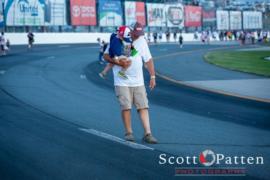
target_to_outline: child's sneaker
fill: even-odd
[[[118,74],[118,76],[124,79],[128,79],[128,78],[124,71],[119,71]]]
[[[105,74],[101,72],[100,74],[99,72],[99,76],[103,79],[106,79],[106,75]]]

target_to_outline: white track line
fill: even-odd
[[[135,149],[153,150],[155,149],[144,145],[132,142],[126,141],[125,140],[115,136],[99,131],[93,129],[89,129],[79,128],[80,131],[84,131],[84,132],[92,134],[103,138],[106,139],[128,146]]]
[[[0,74],[3,75],[4,75],[6,71],[4,70],[0,70]]]
[[[86,75],[82,74],[80,76],[81,79],[86,79]]]
[[[70,45],[60,45],[57,47],[62,48],[70,47]]]
[[[57,57],[53,56],[48,56],[47,59],[55,59]]]

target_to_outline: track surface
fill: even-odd
[[[151,108],[150,113],[153,132],[160,142],[158,145],[145,145],[155,150],[135,149],[124,145],[80,130],[81,128],[92,129],[122,138],[123,130],[118,104],[114,94],[111,76],[106,80],[101,80],[97,74],[103,67],[96,62],[98,47],[94,45],[54,45],[50,46],[39,46],[29,52],[22,46],[14,47],[13,54],[0,58],[0,175],[1,179],[161,179],[178,179],[174,174],[174,167],[182,167],[178,165],[159,165],[158,158],[161,153],[173,154],[178,156],[197,155],[205,149],[209,149],[230,156],[240,155],[264,156],[264,165],[246,165],[247,176],[242,179],[267,179],[270,174],[270,131],[270,105],[211,94],[173,84],[157,78],[158,87],[153,91],[148,93]],[[161,63],[166,59],[171,60],[182,57],[172,55],[180,49],[175,45],[162,45],[158,47],[152,47],[152,54],[157,57],[156,66],[158,70],[168,70],[169,66]],[[181,51],[186,52],[191,51],[194,56],[200,57],[203,50],[222,47],[217,45],[208,46],[194,45],[187,45]],[[140,122],[135,111],[133,111],[133,127],[137,142],[141,145],[141,138],[143,133]],[[236,72],[223,70],[224,73],[231,73],[235,76]],[[204,64],[205,68],[211,68],[216,71],[211,65]],[[204,62],[193,62],[198,67]],[[246,74],[238,73],[240,77],[246,78]],[[173,70],[172,75],[177,75],[177,71]]]

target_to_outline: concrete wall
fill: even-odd
[[[109,41],[109,36],[110,38],[111,33],[34,33],[35,37],[35,44],[62,44],[83,43],[95,43],[97,42],[97,38],[99,37],[107,42]],[[26,44],[28,43],[27,34],[28,33],[6,33],[5,35],[6,39],[9,39],[12,45],[19,45]],[[193,34],[191,33],[189,34],[183,34],[184,40],[185,41],[194,41],[193,38]],[[165,34],[163,34],[162,42],[166,42]],[[171,33],[171,42],[173,42],[173,36]],[[151,36],[151,41],[153,41],[152,34]]]

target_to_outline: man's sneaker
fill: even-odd
[[[143,137],[143,141],[150,144],[157,144],[158,142],[156,138],[151,135],[153,134],[147,134]]]
[[[100,74],[99,72],[99,76],[103,79],[106,79],[106,77],[102,72]]]
[[[118,76],[119,76],[124,79],[128,79],[128,78],[125,73],[126,72],[120,71],[118,72]]]
[[[135,139],[132,133],[126,133],[125,136],[125,140],[128,141],[134,142],[135,140]]]

